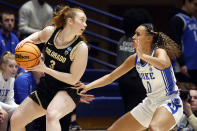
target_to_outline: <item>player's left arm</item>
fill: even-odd
[[[168,68],[171,64],[171,62],[169,56],[168,57],[167,53],[164,49],[158,48],[160,49],[156,49],[155,52],[154,56],[150,56],[145,54],[142,54],[140,58],[145,61],[157,68],[159,69],[163,69]]]
[[[70,68],[70,73],[66,73],[57,71],[49,68],[45,66],[42,70],[46,73],[61,81],[69,84],[74,85],[80,80],[82,76],[85,71],[86,65],[87,65],[88,55],[88,46],[85,44],[87,43],[81,42],[76,49],[73,54],[74,55],[73,57],[73,61]]]
[[[87,65],[88,57],[88,47],[86,43],[82,42],[81,42],[73,54],[73,61],[70,69],[71,77],[70,76],[71,83],[72,83],[76,84],[81,78],[85,71]]]
[[[21,43],[17,44],[16,49],[20,48],[22,46],[27,42],[31,42],[35,44],[38,44],[47,42],[47,41],[50,37],[55,29],[53,26],[48,26],[46,27],[42,30],[34,33],[30,35],[21,41],[19,42]]]

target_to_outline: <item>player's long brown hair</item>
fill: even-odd
[[[140,25],[145,27],[147,32],[153,36],[153,40],[152,49],[161,48],[163,48],[167,53],[170,58],[173,59],[177,58],[180,54],[181,52],[179,46],[168,36],[162,32],[156,32],[153,25],[154,24],[148,23]]]
[[[76,12],[80,11],[84,13],[83,9],[79,8],[71,8],[68,6],[63,6],[59,5],[58,7],[59,11],[55,10],[54,14],[55,16],[51,19],[50,23],[56,27],[57,28],[62,28],[67,24],[66,21],[67,23],[67,18],[72,18],[73,20],[76,15]],[[86,42],[86,38],[82,35],[79,37],[84,41]]]

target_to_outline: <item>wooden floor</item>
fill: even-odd
[[[104,131],[109,127],[111,126],[113,122],[117,120],[119,118],[113,117],[100,117],[102,118],[95,117],[97,118],[91,117],[87,117],[89,118],[77,118],[78,123],[81,127],[83,130],[84,131]]]
[[[77,118],[77,121],[79,125],[80,125],[82,129],[81,131],[107,131],[105,130],[113,124],[111,123],[113,123],[119,118],[113,117],[109,117],[111,118],[106,117],[98,118],[99,117],[95,118],[92,117],[88,118]],[[148,129],[147,129],[143,131],[148,131]],[[174,130],[169,130],[172,131],[176,131]],[[70,131],[72,131],[71,129]]]
[[[105,130],[79,130],[82,131],[107,131]],[[74,130],[70,130],[68,131],[72,131]]]
[[[105,130],[80,130],[83,131],[107,131]]]

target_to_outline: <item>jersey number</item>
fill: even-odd
[[[151,85],[148,80],[147,83],[148,93],[151,93],[152,91]]]
[[[193,32],[194,34],[195,41],[197,41],[197,36],[196,31]]]
[[[54,69],[54,67],[56,63],[54,60],[51,60],[50,63],[49,68]]]

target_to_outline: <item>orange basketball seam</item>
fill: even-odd
[[[15,51],[15,53],[18,52],[24,52],[32,54],[37,58],[41,57],[39,56],[38,56],[34,53],[26,51]]]
[[[17,60],[17,62],[25,62],[32,61],[36,59],[37,59],[36,57],[35,59],[27,60],[28,61],[23,61]]]
[[[33,47],[33,48],[37,53],[38,54],[42,54],[36,50],[38,49],[40,52],[39,48],[35,49],[34,46],[33,46],[28,43],[25,44],[28,45],[32,47]]]

